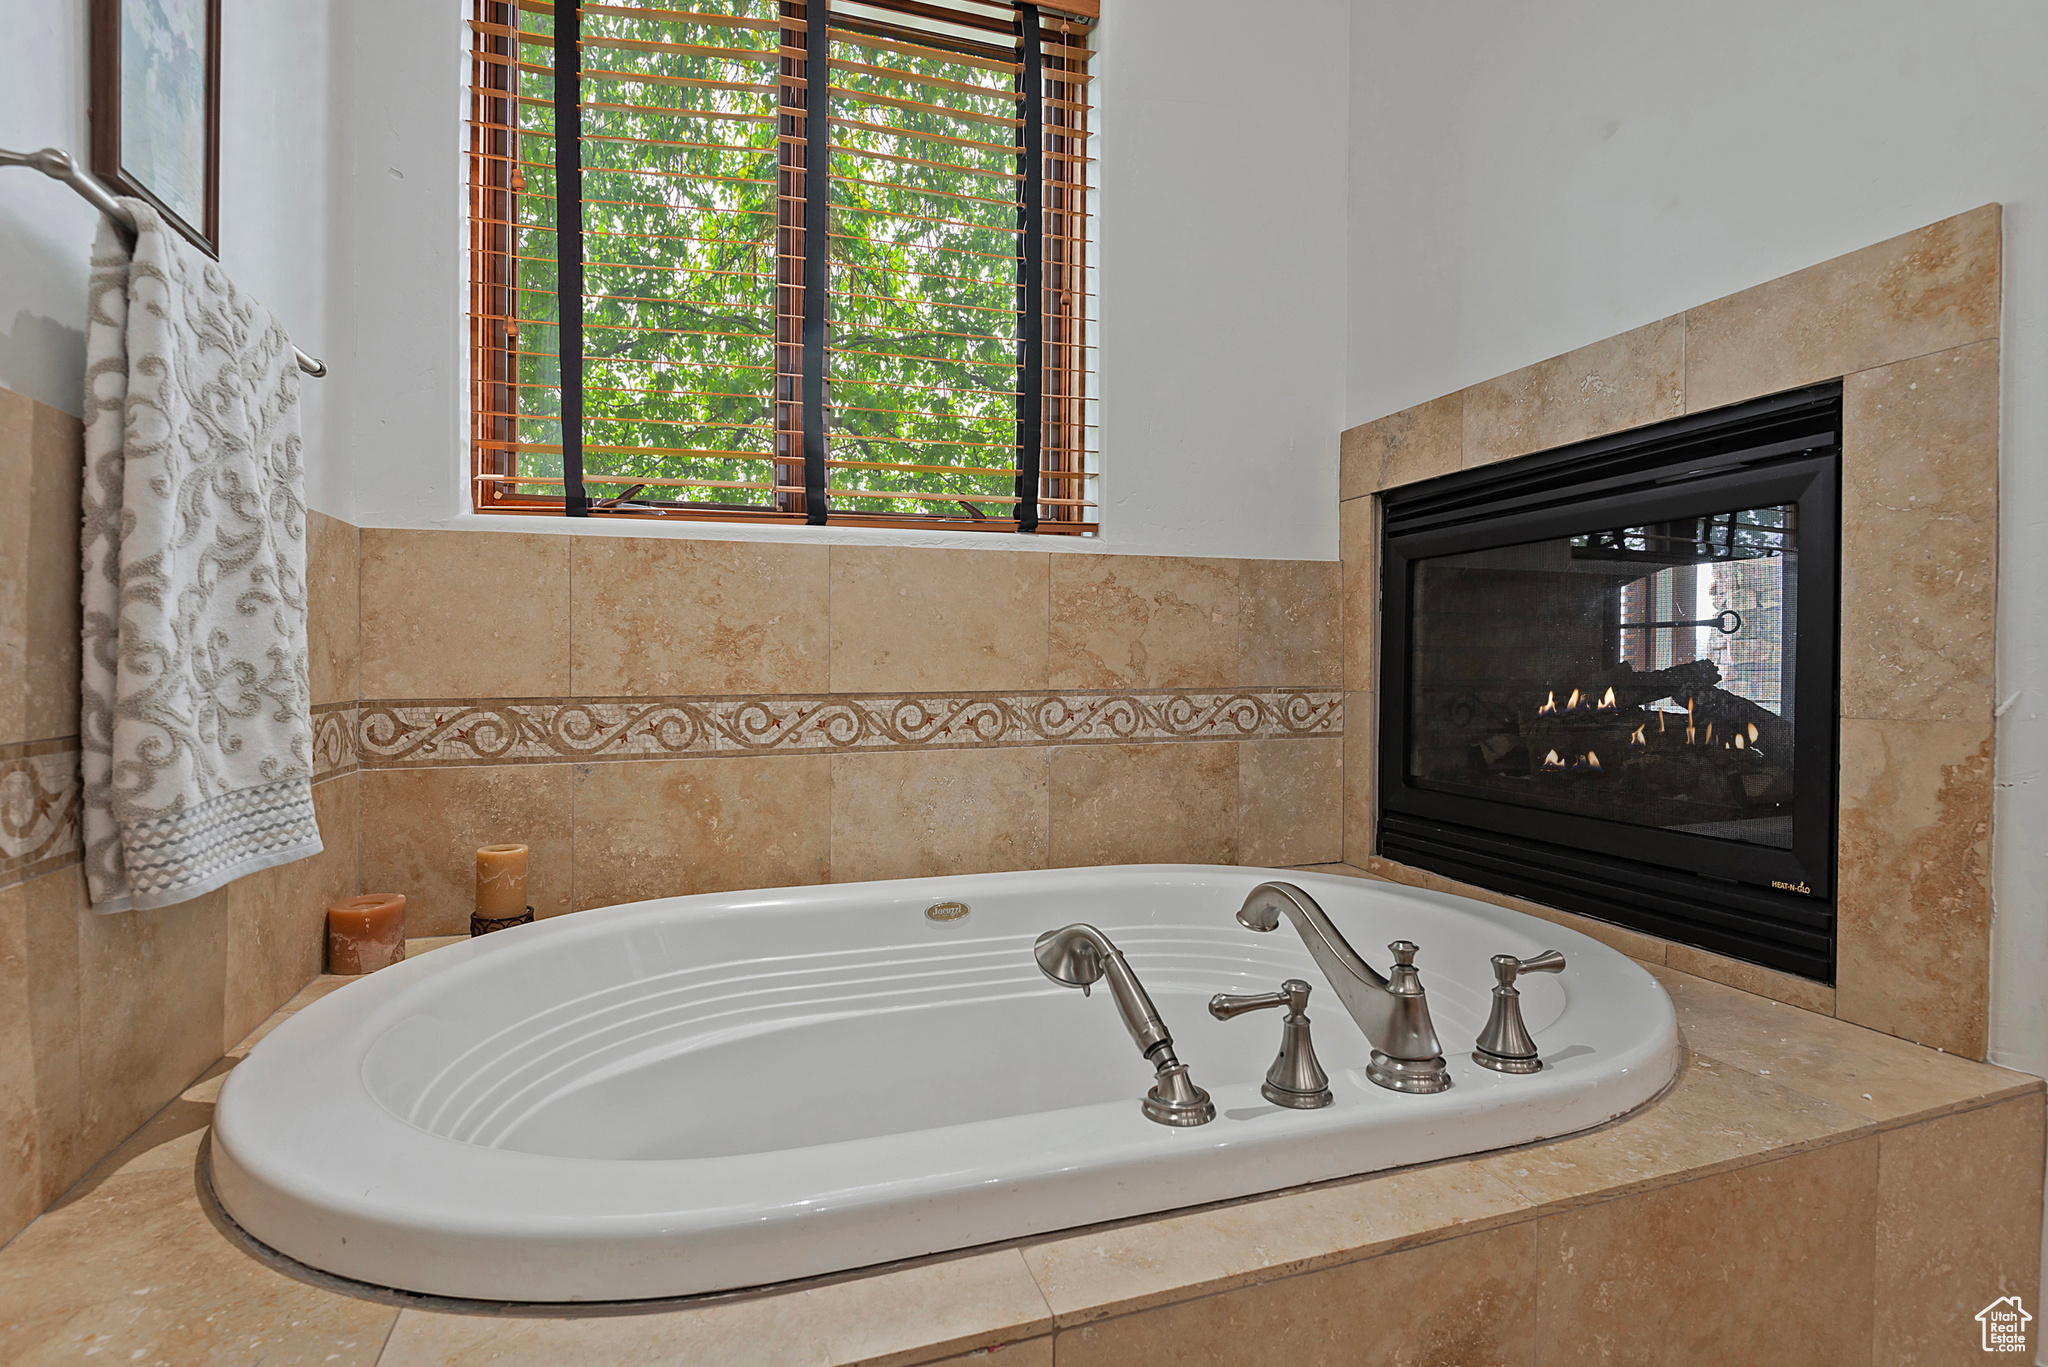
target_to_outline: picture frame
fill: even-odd
[[[92,170],[114,192],[146,200],[200,250],[217,258],[219,234],[219,125],[221,0],[92,0],[90,109]]]

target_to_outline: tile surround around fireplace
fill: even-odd
[[[1981,1059],[1987,1034],[1993,661],[1999,399],[2000,207],[1992,204],[1350,430],[1343,436],[1340,523],[1346,609],[1345,859],[1400,881],[1434,884],[1447,880],[1378,856],[1373,728],[1380,556],[1378,494],[1390,488],[1819,382],[1842,381],[1843,413],[1837,963],[1835,991],[1627,931],[1628,950],[1921,1043]]]

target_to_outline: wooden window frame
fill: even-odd
[[[1098,477],[1090,432],[1089,201],[1085,28],[1099,16],[1096,0],[1016,6],[1038,23],[1043,126],[1039,157],[1041,206],[1038,363],[1040,428],[1035,517],[851,511],[830,508],[816,460],[805,460],[806,414],[822,411],[815,395],[807,397],[806,326],[829,293],[806,286],[807,247],[817,219],[806,220],[810,142],[806,48],[809,8],[830,0],[778,0],[785,33],[780,62],[774,421],[772,506],[673,502],[625,509],[521,492],[509,480],[518,470],[517,303],[515,141],[516,29],[521,0],[471,0],[472,82],[469,171],[471,508],[478,513],[533,516],[581,515],[661,521],[812,525],[1073,535],[1097,535],[1096,508],[1075,503]],[[916,0],[859,0],[866,5],[944,19],[946,9]],[[1021,508],[1031,479],[1020,472],[1016,497]],[[1016,40],[1024,52],[1024,19],[1018,19]],[[1020,161],[1028,157],[1020,128]],[[564,491],[580,488],[570,475]]]

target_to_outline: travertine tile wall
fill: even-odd
[[[361,707],[354,744],[363,769],[363,886],[407,892],[413,934],[457,933],[467,927],[476,845],[514,839],[533,846],[533,902],[543,917],[663,894],[1112,862],[1187,861],[1285,865],[1336,859],[1342,842],[1341,591],[1337,564],[561,536],[553,533],[365,530],[361,535]]]
[[[1261,562],[572,537],[526,533],[365,532],[315,512],[307,524],[318,809],[328,852],[172,909],[102,918],[87,912],[77,862],[78,420],[0,390],[0,556],[0,1153],[0,1238],[9,1235],[320,969],[322,907],[364,885],[408,892],[415,935],[466,930],[475,845],[512,838],[532,844],[534,904],[543,916],[669,893],[1100,862],[1182,860],[1285,864],[1335,860],[1341,845],[1340,591],[1335,563]]]
[[[1406,882],[1428,878],[1372,853],[1377,493],[1389,487],[1840,376],[1844,382],[1838,978],[1833,992],[1641,935],[1630,952],[1976,1059],[1985,1052],[1988,1008],[1989,878],[1999,417],[2000,207],[1992,204],[1354,429],[1343,436],[1340,522],[1346,606],[1346,861]]]
[[[465,931],[477,844],[518,839],[534,847],[532,895],[542,916],[682,892],[1105,862],[1168,860],[1289,864],[1335,860],[1340,851],[1342,720],[1338,565],[574,537],[525,533],[366,532],[316,513],[307,519],[311,674],[323,853],[166,910],[102,917],[87,910],[77,851],[78,420],[0,390],[0,633],[0,1233],[6,1239],[321,969],[324,905],[365,886],[408,893],[414,935]]]
[[[79,504],[82,434],[77,418],[0,389],[0,1241],[12,1235],[321,969],[323,906],[356,890],[356,784],[336,703],[354,699],[354,529],[315,514],[310,520],[314,694],[322,743],[316,810],[326,849],[321,856],[257,874],[185,905],[102,917],[87,908],[78,850]]]

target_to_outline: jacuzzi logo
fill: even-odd
[[[925,914],[928,919],[937,922],[952,922],[966,917],[971,910],[967,903],[955,901],[936,903],[926,909]]]

